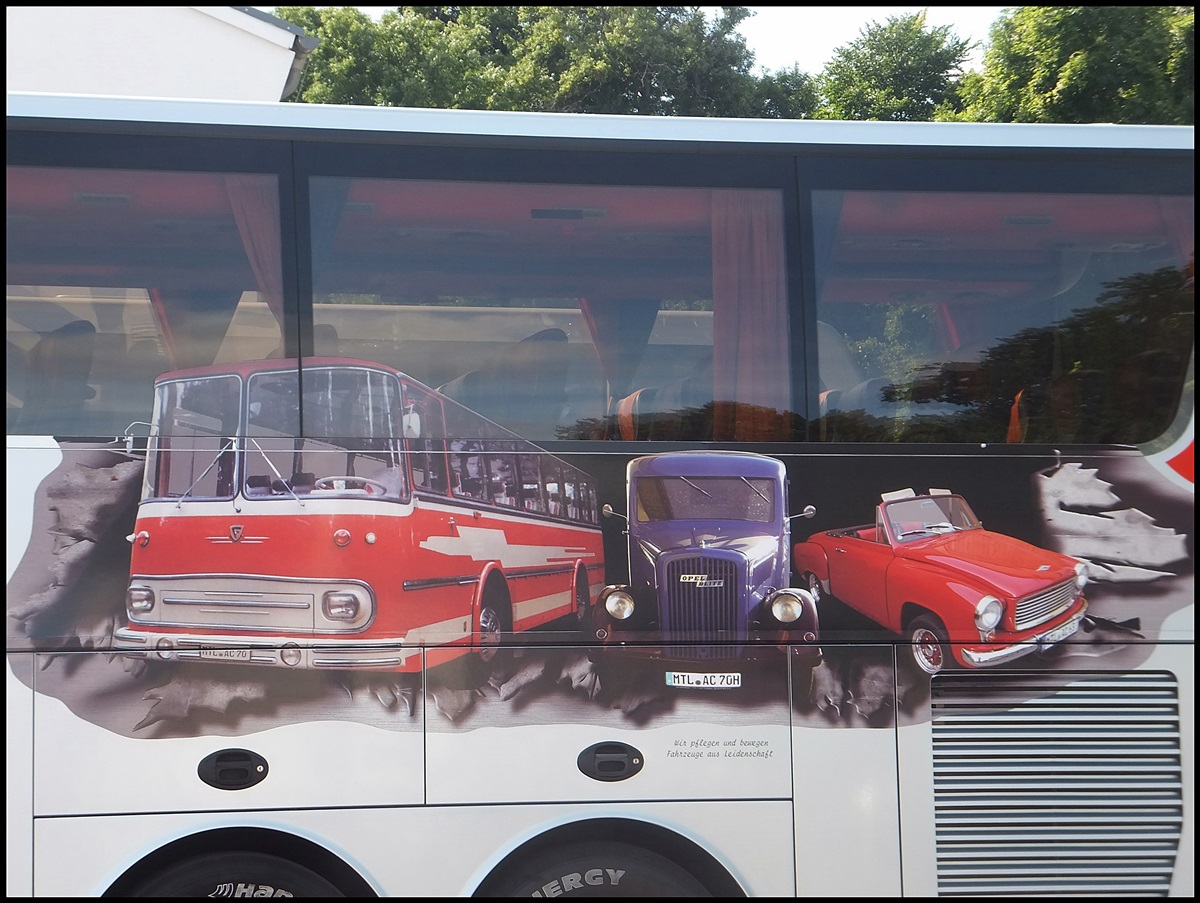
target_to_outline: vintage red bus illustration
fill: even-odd
[[[504,638],[549,623],[583,617],[603,582],[603,554],[594,483],[588,475],[428,387],[384,365],[346,359],[306,359],[302,372],[293,360],[262,361],[165,373],[157,380],[143,494],[134,531],[125,625],[115,632],[116,649],[149,660],[213,660],[295,668],[418,671],[423,647],[439,647],[435,660],[470,655],[485,666]]]

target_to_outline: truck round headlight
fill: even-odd
[[[770,604],[770,610],[775,619],[782,623],[791,623],[800,618],[804,610],[804,601],[799,592],[789,589],[779,591],[772,596]]]
[[[991,633],[999,623],[1003,615],[1003,606],[999,599],[990,595],[981,598],[976,605],[974,617],[978,629],[982,632]]]
[[[1075,567],[1075,584],[1078,590],[1082,590],[1088,582],[1088,568],[1085,562],[1079,561]]]
[[[632,616],[635,605],[633,597],[626,591],[618,589],[608,594],[605,600],[605,608],[612,617],[618,620],[625,620]]]

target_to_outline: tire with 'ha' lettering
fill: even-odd
[[[474,896],[484,897],[636,897],[673,896],[710,897],[713,893],[683,867],[661,855],[634,845],[611,841],[594,841],[573,843],[544,850],[515,864],[513,868],[490,877]]]
[[[345,897],[340,889],[317,873],[288,859],[258,852],[219,852],[199,855],[179,861],[166,870],[146,878],[128,890],[129,897],[194,897],[227,898],[252,896]]]

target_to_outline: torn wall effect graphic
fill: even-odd
[[[1112,485],[1099,478],[1097,470],[1069,461],[1046,470],[1034,477],[1040,506],[1054,550],[1085,560],[1089,566],[1089,577],[1094,580],[1121,583],[1149,582],[1174,575],[1168,566],[1187,560],[1186,536],[1168,527],[1158,526],[1153,517],[1135,508],[1122,507],[1123,501],[1113,490]]]
[[[317,720],[346,720],[402,731],[418,729],[425,715],[444,729],[559,722],[563,719],[640,728],[688,719],[754,722],[788,698],[780,682],[739,690],[736,697],[702,697],[665,686],[660,671],[632,668],[605,683],[582,649],[518,649],[477,688],[461,688],[434,670],[424,681],[390,674],[342,673],[248,673],[234,664],[182,667],[175,663],[135,661],[118,655],[79,655],[79,651],[105,651],[122,610],[133,521],[145,462],[119,448],[64,444],[59,467],[38,454],[39,474],[26,458],[17,469],[41,484],[33,497],[34,522],[28,545],[8,585],[9,646],[39,650],[39,686],[83,718],[126,736],[152,738],[248,734],[278,725]],[[1050,659],[1039,657],[1037,668],[1079,668],[1083,659],[1135,651],[1138,644],[1158,637],[1164,619],[1190,601],[1188,531],[1157,488],[1137,496],[1138,469],[1128,457],[1022,470],[1037,488],[1035,504],[1021,514],[1043,527],[1046,546],[1089,561],[1097,591],[1082,629]],[[929,688],[903,669],[896,672],[892,649],[883,635],[873,650],[827,645],[824,662],[800,669],[793,661],[792,710],[797,722],[822,727],[885,728],[920,711]],[[796,460],[792,479],[802,478],[810,464]],[[968,469],[954,482],[977,485]]]

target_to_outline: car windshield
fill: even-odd
[[[981,524],[965,501],[958,495],[938,495],[909,498],[884,503],[882,507],[893,540],[903,543],[950,533],[981,528]]]

